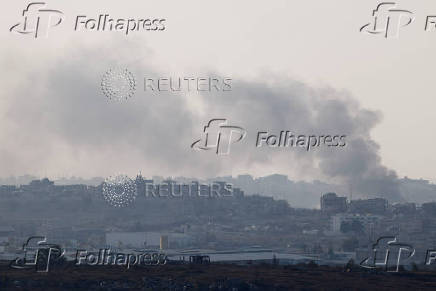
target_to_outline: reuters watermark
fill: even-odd
[[[126,100],[130,98],[135,94],[136,88],[136,81],[135,77],[129,70],[125,69],[110,69],[103,75],[101,83],[101,89],[103,93],[108,99],[117,101],[121,101]]]
[[[183,76],[181,77],[164,77],[154,78],[144,77],[144,91],[151,92],[221,92],[232,91],[232,79],[228,77],[221,78],[213,77],[197,77]]]
[[[217,182],[206,184],[197,182],[193,182],[189,184],[184,183],[180,184],[176,182],[165,182],[157,184],[153,184],[153,182],[145,180],[143,184],[142,193],[146,197],[159,198],[167,198],[198,197],[209,198],[232,197],[234,196],[234,190],[233,185],[225,182]]]
[[[201,183],[197,181],[193,181],[190,183],[178,183],[177,181],[167,180],[160,183],[156,183],[152,180],[147,180],[139,176],[134,180],[125,175],[109,176],[101,185],[102,195],[105,201],[112,206],[119,208],[126,207],[131,204],[140,196],[147,198],[196,198],[215,198],[234,197],[243,195],[241,189],[235,187],[231,184],[226,182],[218,181],[210,183]]]
[[[179,94],[188,93],[197,93],[201,94],[205,93],[224,92],[232,91],[232,78],[228,77],[199,77],[187,76],[153,77],[143,76],[143,91],[150,94],[169,93]],[[137,78],[132,72],[125,68],[111,68],[103,74],[101,81],[101,89],[104,96],[113,101],[124,101],[132,98],[137,90]]]

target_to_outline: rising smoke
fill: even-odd
[[[108,176],[118,173],[134,175],[140,171],[145,175],[209,177],[247,173],[257,176],[281,173],[295,179],[320,179],[330,183],[340,183],[351,188],[356,195],[381,196],[394,201],[401,201],[396,173],[382,165],[377,144],[370,136],[370,132],[380,120],[380,113],[363,109],[348,93],[330,88],[315,88],[301,82],[276,76],[253,80],[232,79],[232,92],[198,93],[175,92],[145,93],[142,89],[143,77],[171,77],[172,73],[149,65],[145,60],[151,55],[141,47],[111,44],[111,46],[71,49],[60,56],[52,56],[36,61],[29,59],[23,62],[23,58],[3,59],[13,70],[8,78],[24,82],[10,82],[5,90],[0,93],[2,100],[0,135],[3,141],[0,145],[0,176],[30,174],[54,176]],[[346,134],[347,146],[341,149],[322,148],[311,151],[295,148],[255,148],[255,140],[257,131],[280,132],[282,129],[304,134]],[[210,152],[195,152],[189,146],[200,137],[204,125],[212,118],[225,118],[232,124],[245,128],[249,134],[243,142],[233,145],[230,156],[217,156]],[[137,76],[138,89],[134,97],[123,103],[111,102],[102,95],[99,85],[103,74],[112,67],[126,67]],[[201,76],[213,76],[210,72]]]

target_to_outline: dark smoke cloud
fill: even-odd
[[[258,175],[282,173],[298,179],[321,179],[327,182],[340,183],[353,189],[354,194],[388,197],[391,201],[401,201],[396,173],[382,166],[377,143],[370,138],[370,131],[380,120],[380,113],[362,109],[356,100],[347,93],[329,88],[313,88],[301,82],[272,76],[268,79],[248,80],[233,79],[233,92],[181,94],[169,93],[147,94],[142,91],[142,76],[155,77],[173,75],[164,70],[151,67],[145,62],[152,54],[140,47],[113,44],[109,47],[71,49],[62,55],[24,64],[21,59],[7,60],[14,69],[12,76],[21,78],[27,82],[8,85],[9,90],[3,92],[2,129],[1,136],[4,141],[0,146],[0,159],[5,162],[0,165],[0,176],[46,173],[60,176],[67,174],[86,177],[111,175],[122,172],[132,175],[140,171],[145,175],[212,177],[222,175],[247,173]],[[255,148],[256,131],[267,131],[278,134],[282,130],[290,130],[298,134],[347,134],[347,146],[341,149],[322,148],[307,152],[301,148]],[[227,118],[230,124],[244,127],[248,132],[246,140],[233,146],[230,156],[217,156],[210,152],[195,152],[190,147],[191,143],[200,137],[203,126],[212,118]],[[126,67],[137,76],[138,90],[131,100],[121,103],[110,102],[102,94],[99,87],[102,76],[109,68]]]

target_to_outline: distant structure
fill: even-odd
[[[206,255],[194,255],[189,257],[189,263],[192,264],[209,264],[210,262],[210,257]]]
[[[21,185],[20,188],[21,189],[25,191],[36,192],[52,192],[50,191],[54,189],[54,182],[49,180],[48,178],[43,178],[45,179],[37,180],[33,180],[27,185]]]
[[[436,202],[429,202],[427,203],[423,203],[421,207],[425,214],[431,216],[436,216]]]
[[[334,233],[338,233],[350,231],[359,231],[359,229],[356,229],[355,224],[356,222],[363,228],[361,229],[370,230],[371,226],[375,225],[381,220],[380,216],[368,214],[364,215],[355,214],[351,213],[343,213],[332,216],[331,223],[331,228]],[[344,224],[349,224],[349,229],[344,228]]]
[[[321,211],[324,213],[333,214],[345,212],[347,211],[347,201],[346,197],[339,197],[334,193],[329,193],[323,194],[320,200],[321,207]]]
[[[160,240],[160,249],[163,250],[169,249],[169,239],[168,235],[161,235]]]
[[[417,208],[415,203],[398,203],[393,205],[392,204],[393,212],[394,214],[399,215],[404,215],[408,216],[415,215],[417,211]]]
[[[54,184],[54,182],[49,180],[48,178],[44,178],[40,180],[32,180],[29,184],[30,186],[37,187],[46,187],[53,186]]]
[[[320,200],[321,208],[321,212],[328,214],[335,214],[349,212],[347,213],[361,214],[365,214],[384,215],[388,208],[388,200],[381,198],[364,199],[354,200],[350,200],[348,203],[346,197],[340,197],[335,193],[331,192],[323,195]],[[435,214],[436,212],[436,206],[435,208]]]
[[[380,214],[380,215],[385,213],[388,207],[388,202],[386,199],[380,198],[371,198],[373,199],[357,200],[350,201],[350,210],[352,213],[369,214]]]

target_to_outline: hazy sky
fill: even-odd
[[[436,142],[434,76],[436,32],[424,32],[426,15],[436,15],[436,2],[432,0],[410,1],[397,1],[399,8],[414,11],[415,22],[401,30],[399,39],[388,39],[359,32],[360,27],[372,20],[371,14],[379,2],[370,0],[259,1],[255,0],[231,1],[91,1],[47,1],[48,8],[64,11],[65,20],[62,24],[50,31],[49,37],[37,39],[9,32],[11,26],[21,21],[21,14],[28,1],[4,0],[0,14],[0,63],[2,68],[0,88],[0,176],[27,174],[57,176],[67,175],[86,176],[101,176],[119,172],[132,173],[139,170],[149,174],[172,175],[212,175],[245,173],[263,175],[279,172],[300,179],[322,178],[327,181],[345,176],[322,163],[331,162],[337,167],[347,168],[349,160],[335,152],[333,159],[324,153],[309,156],[305,153],[265,152],[235,148],[235,156],[220,159],[207,153],[191,152],[189,146],[192,140],[198,138],[207,119],[227,116],[235,122],[250,128],[253,133],[262,126],[286,130],[317,131],[324,126],[326,130],[346,131],[355,140],[364,140],[372,164],[363,172],[369,180],[375,174],[390,176],[388,169],[396,171],[398,175],[436,180],[434,172],[436,161],[432,146]],[[99,86],[102,74],[113,66],[126,67],[137,75],[168,76],[202,76],[214,74],[233,78],[234,91],[228,95],[205,96],[165,95],[148,96],[139,90],[131,100],[122,104],[108,102],[101,93]],[[127,36],[119,32],[73,32],[74,18],[79,15],[97,18],[99,14],[108,14],[114,18],[166,18],[166,30],[158,33],[136,32]],[[321,120],[304,115],[314,113],[327,115]],[[354,156],[354,146],[347,153]],[[351,163],[362,163],[351,158]]]

